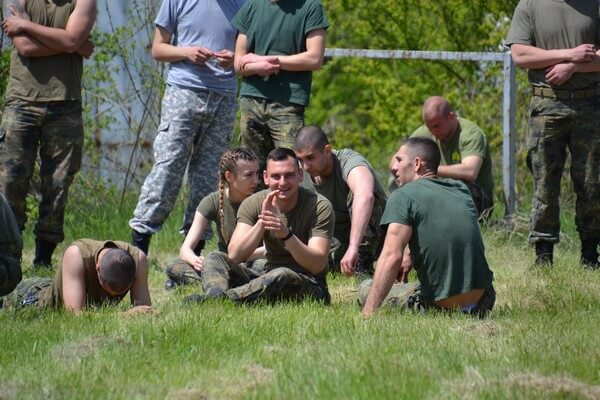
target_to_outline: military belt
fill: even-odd
[[[541,87],[532,86],[532,92],[533,96],[552,98],[564,100],[570,100],[583,99],[592,97],[600,95],[600,86],[585,89],[573,90],[564,90]]]

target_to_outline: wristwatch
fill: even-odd
[[[290,227],[288,227],[288,233],[285,237],[284,236],[281,240],[285,242],[286,241],[291,238],[294,234],[292,228]]]

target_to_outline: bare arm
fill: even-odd
[[[375,182],[371,171],[365,166],[359,166],[352,169],[349,174],[347,183],[353,195],[350,232],[348,248],[340,262],[342,272],[347,275],[353,275],[358,257],[358,249],[369,223],[371,217],[374,201],[374,194]]]
[[[383,301],[388,294],[402,267],[403,253],[412,235],[412,227],[396,223],[392,223],[388,227],[381,255],[377,262],[377,266],[374,277],[373,285],[362,311],[363,316],[367,317],[374,313],[381,305]]]
[[[228,247],[228,255],[230,259],[234,264],[238,264],[249,259],[249,258],[257,248],[261,242],[264,233],[264,229],[262,219],[259,219],[254,225],[250,225],[240,222],[237,223]]]
[[[71,53],[76,52],[79,48],[89,36],[96,17],[96,4],[95,0],[78,0],[73,11],[70,16],[64,29],[48,27],[30,21],[17,12],[3,22],[3,27],[9,36],[13,36],[20,33],[24,33],[31,36],[45,46],[60,52]]]
[[[141,251],[138,252],[137,273],[136,278],[130,290],[131,303],[134,307],[141,306],[151,306],[151,300],[148,287],[148,267],[146,257],[144,253]]]
[[[560,49],[546,50],[534,46],[516,43],[511,45],[511,55],[516,65],[522,68],[533,69],[543,69],[560,63],[567,62],[581,63],[588,62],[594,57],[596,50],[594,45],[590,44],[583,44],[571,49]]]
[[[461,163],[449,165],[439,166],[438,171],[438,176],[452,178],[467,181],[475,181],[479,174],[483,161],[483,157],[472,155],[474,156],[468,156],[462,159]]]
[[[196,64],[204,64],[208,59],[214,55],[212,51],[203,47],[197,46],[183,47],[172,45],[170,42],[172,34],[161,27],[156,27],[151,52],[153,58],[159,61],[166,62],[175,62],[184,60],[188,60]]]
[[[197,211],[196,212],[192,224],[180,249],[179,256],[196,270],[201,271],[204,261],[204,257],[195,254],[194,249],[197,246],[210,222],[210,221]]]
[[[328,238],[320,237],[313,237],[309,239],[308,244],[305,244],[293,234],[292,237],[285,241],[285,246],[291,254],[295,261],[306,270],[313,274],[318,274],[322,272],[326,266],[331,242]]]
[[[79,248],[72,245],[65,252],[63,256],[62,267],[62,274],[63,302],[65,309],[77,313],[81,313],[86,305],[86,297],[87,293],[85,283],[83,260]]]
[[[297,54],[284,56],[278,56],[281,70],[294,71],[311,71],[318,70],[323,64],[326,36],[326,30],[321,28],[309,32],[306,37],[306,51]]]
[[[233,63],[235,71],[242,76],[246,77],[248,76],[257,75],[265,77],[279,72],[280,67],[278,56],[262,56],[252,53],[248,53],[247,44],[247,36],[243,33],[240,32],[237,37]]]

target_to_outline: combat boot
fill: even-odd
[[[535,251],[536,255],[535,266],[548,266],[553,264],[553,255],[554,243],[545,241],[540,241],[535,243]]]
[[[136,247],[147,255],[148,255],[149,244],[152,236],[151,234],[144,234],[140,233],[135,230],[132,230],[132,240],[131,244]]]
[[[58,244],[41,239],[36,239],[36,243],[35,256],[33,262],[34,267],[39,267],[52,268],[52,255],[54,251]]]
[[[600,264],[598,260],[599,255],[597,250],[598,244],[598,240],[593,240],[588,239],[582,240],[581,249],[581,262],[583,266],[587,268],[596,269],[600,267]]]

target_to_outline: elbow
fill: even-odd
[[[311,62],[310,66],[310,70],[313,71],[320,69],[322,67],[324,59],[323,55],[322,54],[317,57],[314,57]]]
[[[228,246],[228,257],[233,264],[236,265],[242,262],[243,258],[239,251],[234,247],[230,246]]]

